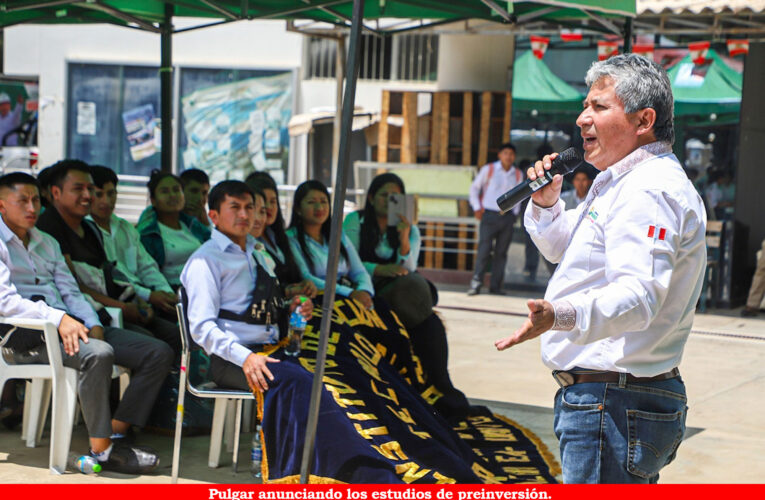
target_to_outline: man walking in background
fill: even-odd
[[[478,247],[473,275],[467,295],[475,295],[480,293],[485,270],[491,256],[491,276],[489,293],[503,295],[502,288],[508,249],[512,240],[514,223],[520,210],[519,206],[502,216],[496,202],[497,198],[523,181],[523,173],[514,166],[516,147],[510,143],[505,143],[500,148],[497,161],[483,166],[471,185],[469,199],[476,217],[480,221]]]

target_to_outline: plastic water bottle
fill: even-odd
[[[79,456],[72,453],[69,457],[69,466],[85,474],[93,474],[101,472],[102,468],[97,459],[90,455],[83,455]]]
[[[261,426],[258,425],[252,439],[251,456],[251,472],[254,477],[261,477],[262,448],[261,446],[260,439]]]
[[[292,356],[298,356],[301,351],[302,338],[306,327],[307,321],[300,311],[301,306],[297,306],[291,314],[289,320],[288,343],[285,349],[285,355]],[[307,300],[306,297],[301,297],[301,305]]]

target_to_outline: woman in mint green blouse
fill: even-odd
[[[437,297],[436,288],[416,271],[420,248],[420,234],[416,225],[402,217],[397,226],[388,226],[388,199],[392,193],[405,194],[404,182],[394,173],[384,173],[375,177],[370,184],[364,209],[347,215],[344,224],[344,231],[359,252],[365,268],[372,275],[377,298],[385,301],[396,314],[409,333],[413,351],[419,358],[429,378],[444,395],[442,405],[450,407],[446,412],[453,415],[463,415],[472,411],[463,393],[453,386],[447,370],[448,350],[445,328],[440,318],[433,310]]]
[[[329,195],[326,187],[319,181],[309,180],[299,185],[295,193],[291,220],[287,234],[294,258],[304,278],[310,279],[320,291],[324,289],[329,251],[330,224],[330,214]],[[338,267],[336,294],[359,301],[368,309],[373,308],[374,289],[371,278],[364,267],[354,247],[348,238],[342,235],[341,255]]]

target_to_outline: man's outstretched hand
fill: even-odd
[[[542,299],[531,299],[526,302],[530,312],[527,319],[521,327],[516,330],[513,334],[506,338],[495,341],[495,347],[501,351],[518,344],[537,337],[552,328],[555,320],[555,315],[553,307],[551,303]]]

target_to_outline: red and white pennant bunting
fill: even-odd
[[[654,60],[654,44],[635,44],[633,47],[632,52],[636,54],[640,55],[652,61]]]
[[[730,56],[735,56],[743,54],[747,54],[749,50],[749,40],[745,39],[731,39],[727,41],[727,45],[728,51]]]
[[[562,29],[560,33],[561,40],[565,42],[569,42],[580,41],[583,39],[583,35],[581,29],[570,30],[566,29]]]
[[[604,41],[597,41],[598,53],[598,60],[600,61],[605,60],[619,53],[618,42]]]
[[[533,53],[538,59],[542,59],[549,44],[550,39],[545,37],[531,35],[530,38],[531,44],[531,48]]]
[[[695,64],[700,65],[705,63],[707,54],[711,44],[708,40],[704,42],[700,42],[690,43],[688,47],[690,53],[691,59]]]

